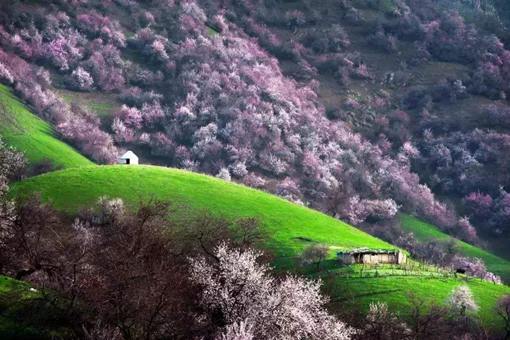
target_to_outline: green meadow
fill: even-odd
[[[402,214],[400,217],[401,225],[404,230],[408,232],[412,232],[417,240],[422,241],[428,241],[432,240],[447,241],[452,240],[455,242],[457,250],[466,257],[479,258],[483,260],[489,270],[502,277],[506,282],[510,282],[510,261],[506,260],[478,247],[457,239],[443,232],[433,225],[422,221],[410,215]]]
[[[30,163],[35,164],[44,160],[50,160],[56,167],[63,168],[76,167],[93,165],[93,163],[70,146],[58,139],[57,135],[50,125],[32,113],[27,106],[14,96],[11,90],[4,85],[0,84],[0,135],[5,141],[8,144],[23,152]]]
[[[184,206],[193,211],[208,211],[230,219],[245,217],[255,217],[260,220],[265,239],[263,246],[277,257],[273,264],[277,270],[304,271],[298,267],[297,257],[307,245],[315,243],[325,244],[331,247],[326,269],[319,274],[307,273],[313,277],[321,275],[325,283],[324,290],[332,297],[331,308],[349,308],[366,311],[370,303],[376,301],[388,302],[389,306],[403,316],[409,315],[411,305],[409,301],[410,294],[430,303],[442,304],[455,286],[466,284],[471,288],[480,307],[479,317],[487,325],[496,327],[501,324],[493,308],[499,296],[510,293],[510,287],[491,283],[463,276],[456,277],[435,273],[433,267],[423,266],[410,271],[379,268],[365,268],[360,276],[361,266],[342,267],[334,259],[336,251],[361,247],[390,249],[394,247],[345,223],[318,212],[263,192],[208,176],[181,170],[149,166],[96,166],[63,170],[34,177],[15,184],[12,189],[12,195],[26,196],[39,191],[43,200],[50,202],[58,209],[70,213],[91,205],[100,197],[121,198],[129,205],[134,206],[143,200],[160,199],[169,201],[178,209]]]

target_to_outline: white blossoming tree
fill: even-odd
[[[410,338],[411,332],[408,326],[398,318],[396,314],[390,311],[386,303],[376,302],[370,304],[361,338],[370,339],[406,339]]]
[[[312,281],[292,276],[277,280],[270,276],[270,266],[258,264],[257,259],[263,254],[253,250],[242,251],[231,248],[225,244],[221,244],[214,252],[214,261],[209,261],[203,257],[191,259],[191,275],[192,281],[202,287],[202,304],[209,313],[219,319],[218,326],[223,327],[220,339],[251,339],[250,335],[255,339],[348,339],[355,331],[328,313],[324,307],[327,300],[320,292],[321,281]]]
[[[477,312],[479,308],[475,301],[471,291],[468,286],[463,285],[457,287],[453,289],[447,300],[447,304],[452,312],[460,316],[465,316],[469,314],[473,314]]]
[[[5,255],[4,247],[5,243],[4,242],[12,236],[11,227],[16,217],[14,207],[14,203],[6,197],[9,187],[8,185],[10,176],[21,171],[25,165],[25,160],[23,155],[12,148],[5,145],[0,137],[0,264],[2,260],[2,255]]]

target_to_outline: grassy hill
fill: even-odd
[[[454,240],[456,244],[458,251],[465,256],[479,258],[483,260],[489,270],[502,277],[506,282],[510,282],[510,261],[506,260],[478,247],[472,245],[454,238],[442,232],[435,226],[422,221],[410,215],[402,214],[400,218],[402,227],[406,232],[412,232],[417,240],[422,241],[438,240],[443,241]]]
[[[501,295],[510,293],[510,287],[466,278],[457,278],[443,274],[436,269],[411,262],[409,268],[395,268],[388,266],[365,268],[361,266],[341,267],[333,259],[335,250],[361,247],[388,248],[392,246],[336,219],[265,193],[207,176],[180,170],[148,166],[102,166],[71,169],[50,173],[28,179],[13,186],[12,194],[23,196],[33,192],[40,192],[43,199],[50,201],[59,209],[70,213],[95,202],[99,196],[121,197],[129,204],[135,204],[141,200],[149,198],[157,198],[169,200],[177,204],[184,204],[196,210],[206,209],[229,218],[246,216],[259,217],[267,237],[265,244],[277,257],[275,264],[279,269],[291,269],[296,262],[292,260],[308,244],[313,242],[327,244],[332,248],[326,271],[322,272],[327,292],[332,298],[332,308],[350,308],[366,310],[372,301],[384,301],[404,316],[409,312],[410,303],[407,295],[411,293],[426,300],[443,303],[454,286],[465,284],[470,286],[480,307],[480,317],[487,325],[496,326],[500,323],[493,310],[494,304]]]
[[[54,325],[49,325],[51,329],[45,329],[45,326],[40,325],[37,321],[39,312],[42,320],[45,316],[43,310],[44,306],[34,304],[40,294],[39,292],[32,290],[28,284],[0,275],[0,338],[5,339],[32,339],[51,338],[51,332],[59,328]],[[32,313],[33,319],[28,320],[27,315],[31,314],[26,308],[28,305],[33,307]],[[48,308],[46,312],[51,311]]]
[[[145,199],[154,198],[167,200],[177,204],[183,204],[195,210],[208,210],[228,218],[236,218],[246,216],[257,216],[261,221],[265,232],[269,235],[267,246],[276,251],[276,255],[283,261],[297,255],[308,244],[313,242],[330,245],[333,254],[336,249],[347,249],[359,247],[390,248],[394,247],[347,224],[316,211],[292,203],[272,195],[207,176],[180,170],[150,166],[103,166],[72,169],[50,173],[26,180],[13,186],[14,192],[21,195],[32,192],[41,192],[42,198],[51,201],[55,207],[70,213],[93,203],[101,196],[119,197],[129,204],[135,204]]]
[[[358,309],[361,305],[365,311],[370,303],[376,301],[386,302],[392,311],[396,311],[404,318],[409,314],[411,305],[410,294],[429,302],[443,303],[454,287],[464,284],[468,285],[471,290],[480,309],[478,315],[483,323],[488,327],[499,328],[503,325],[494,311],[495,302],[503,295],[510,293],[510,287],[503,285],[496,285],[482,281],[473,279],[463,283],[463,279],[431,277],[419,275],[386,276],[382,275],[378,277],[357,277],[336,279],[329,288],[333,309],[344,310],[348,308]]]
[[[25,155],[29,162],[33,164],[45,160],[50,160],[55,166],[65,168],[94,165],[93,163],[74,149],[56,137],[52,127],[41,119],[33,114],[19,99],[14,96],[9,88],[4,85],[0,84],[0,136],[10,145],[25,153]]]

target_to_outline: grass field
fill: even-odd
[[[99,196],[120,197],[131,205],[149,198],[167,199],[175,204],[184,204],[196,210],[206,209],[226,217],[233,218],[246,216],[258,217],[267,236],[265,246],[277,256],[275,266],[279,269],[296,269],[294,259],[306,245],[313,242],[326,244],[331,247],[331,256],[327,263],[324,280],[326,292],[333,298],[332,303],[333,308],[353,308],[366,310],[371,301],[384,301],[405,317],[409,311],[409,293],[429,301],[443,303],[451,290],[457,285],[469,284],[480,307],[479,317],[488,325],[496,326],[500,322],[493,309],[495,301],[503,294],[510,294],[510,287],[481,281],[462,277],[458,278],[436,275],[429,269],[423,269],[419,272],[398,272],[379,269],[365,272],[364,276],[344,274],[345,268],[340,267],[333,259],[335,250],[361,247],[388,248],[392,246],[342,222],[320,213],[262,192],[207,176],[174,169],[169,169],[151,166],[98,166],[59,171],[28,179],[13,186],[13,194],[23,196],[33,192],[40,192],[43,199],[52,202],[57,208],[67,212],[72,212],[95,202]],[[348,270],[358,270],[354,267]]]
[[[46,159],[51,161],[55,166],[65,168],[94,165],[93,163],[74,149],[57,138],[51,126],[33,114],[29,110],[19,99],[14,96],[9,88],[0,84],[0,136],[4,139],[7,144],[12,146],[23,152],[30,163],[34,164]]]
[[[502,277],[506,282],[510,282],[510,261],[506,260],[480,248],[454,238],[446,234],[433,225],[429,224],[409,215],[403,214],[400,217],[402,227],[405,231],[414,233],[416,239],[420,241],[438,240],[443,241],[454,240],[457,246],[458,251],[465,256],[470,257],[474,257],[482,259],[485,263],[489,271],[493,272]]]
[[[397,311],[404,318],[409,315],[411,305],[410,294],[429,302],[434,301],[438,303],[444,303],[454,287],[464,284],[468,285],[473,293],[476,302],[480,308],[478,316],[487,327],[498,328],[502,326],[502,322],[494,311],[495,302],[503,295],[510,293],[510,287],[503,285],[496,285],[476,279],[471,279],[465,283],[463,279],[447,278],[435,278],[424,276],[385,276],[364,278],[337,278],[327,285],[332,299],[332,308],[344,309],[348,308],[357,309],[361,306],[366,311],[369,304],[375,301],[386,302],[392,311]]]
[[[36,339],[41,337],[43,331],[39,327],[35,328],[30,324],[25,324],[24,320],[20,320],[18,316],[18,310],[23,305],[21,300],[29,301],[31,299],[37,297],[38,293],[30,290],[30,286],[28,284],[0,275],[0,337],[3,339]],[[16,305],[12,304],[13,298],[18,302]]]
[[[336,219],[302,206],[296,205],[275,196],[239,185],[222,181],[212,177],[175,169],[171,169],[152,166],[100,166],[65,170],[47,174],[26,180],[13,186],[14,192],[21,195],[31,192],[41,192],[42,198],[51,201],[55,207],[68,212],[72,212],[96,202],[99,196],[120,197],[127,203],[135,204],[143,200],[154,198],[166,200],[178,205],[183,204],[193,209],[210,211],[228,218],[251,217],[259,217],[265,233],[268,235],[267,246],[275,250],[281,262],[288,262],[308,244],[313,242],[330,245],[332,251],[359,247],[392,248],[394,247],[353,227]]]
[[[56,91],[64,100],[70,104],[75,103],[89,110],[94,113],[99,117],[103,119],[111,117],[115,110],[120,106],[118,102],[115,101],[115,97],[111,94],[99,92],[82,92],[60,89]]]

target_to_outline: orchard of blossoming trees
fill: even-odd
[[[452,209],[436,200],[429,187],[442,193],[465,196],[478,190],[494,197],[499,189],[479,187],[489,172],[489,165],[497,164],[499,173],[504,173],[505,159],[498,156],[505,152],[504,134],[483,131],[443,137],[438,133],[412,141],[415,110],[423,110],[419,129],[434,128],[439,123],[425,113],[435,103],[450,102],[474,93],[495,97],[504,96],[507,76],[507,52],[497,38],[487,39],[458,15],[434,12],[434,2],[395,1],[395,13],[371,29],[367,42],[385,53],[396,53],[403,42],[415,44],[416,52],[411,64],[419,64],[431,60],[453,61],[476,66],[464,81],[445,81],[434,87],[415,88],[406,92],[401,102],[403,108],[378,117],[372,129],[360,135],[341,119],[343,110],[361,113],[366,110],[388,110],[392,105],[390,96],[380,96],[368,106],[350,97],[339,110],[326,112],[318,96],[320,74],[331,73],[342,87],[354,82],[374,83],[378,77],[353,45],[345,25],[358,26],[366,21],[359,9],[375,7],[374,2],[362,1],[355,6],[349,1],[341,1],[332,6],[342,14],[341,21],[329,26],[316,25],[324,15],[305,0],[301,10],[281,10],[277,1],[180,1],[152,2],[149,7],[138,1],[102,1],[88,0],[69,2],[55,0],[50,7],[22,3],[3,6],[0,18],[0,80],[8,84],[44,118],[53,123],[60,135],[98,162],[112,162],[118,153],[116,147],[136,147],[159,163],[204,172],[265,189],[355,223],[383,221],[394,217],[399,209],[418,214],[468,240],[476,240],[476,232],[468,220],[458,218]],[[64,102],[53,89],[62,87],[87,92],[106,92],[118,99],[119,106],[107,126],[87,110]],[[504,110],[492,109],[491,121],[506,121]],[[293,62],[297,68],[282,71],[280,61]],[[299,32],[294,39],[286,39],[281,31]],[[465,215],[484,225],[476,214],[466,210]],[[464,151],[458,139],[466,139]]]
[[[276,61],[234,25],[219,17],[215,18],[221,28],[221,38],[210,38],[204,34],[204,13],[196,6],[189,6],[180,18],[182,28],[188,31],[186,39],[172,45],[171,63],[156,57],[165,73],[164,80],[155,79],[154,88],[167,89],[162,94],[164,99],[141,107],[124,107],[116,114],[113,128],[118,142],[129,142],[150,148],[154,155],[162,156],[181,167],[226,176],[251,184],[255,176],[263,179],[267,188],[276,187],[276,192],[296,201],[306,202],[356,223],[371,217],[384,219],[395,215],[399,204],[433,218],[443,225],[452,226],[457,222],[444,206],[436,202],[428,189],[420,185],[417,177],[409,172],[408,162],[403,152],[398,163],[339,123],[332,123],[324,117],[323,109],[317,101],[313,83],[303,86],[283,76]],[[144,27],[134,37],[133,47],[137,45],[141,54],[156,53],[146,49],[155,41],[164,40]]]
[[[82,110],[74,110],[51,90],[51,82],[49,73],[38,67],[27,63],[26,61],[11,53],[0,50],[0,61],[7,71],[5,77],[11,76],[16,91],[44,118],[53,123],[57,131],[65,138],[77,146],[86,154],[93,158],[102,162],[110,162],[115,159],[116,151],[111,137],[99,128],[99,119],[92,114]],[[87,85],[87,81],[82,80],[79,84]]]
[[[248,184],[257,183],[293,200],[306,202],[356,223],[368,218],[385,219],[395,215],[399,205],[435,219],[442,225],[456,224],[454,217],[409,170],[409,165],[404,154],[397,161],[349,130],[345,125],[328,121],[315,93],[315,83],[300,85],[283,75],[276,60],[233,24],[219,14],[210,18],[221,32],[219,37],[210,37],[205,24],[208,17],[197,3],[165,4],[149,13],[141,10],[136,2],[124,3],[132,13],[141,13],[140,27],[132,37],[126,40],[119,23],[84,7],[76,11],[63,5],[60,10],[48,15],[44,9],[31,10],[18,6],[8,6],[1,31],[2,38],[2,76],[8,81],[13,80],[15,89],[31,104],[40,115],[53,122],[60,133],[92,157],[103,162],[112,161],[115,149],[109,136],[101,130],[99,121],[84,110],[74,110],[53,93],[49,73],[38,67],[45,67],[66,79],[70,86],[81,91],[100,90],[108,91],[123,90],[121,97],[130,101],[115,114],[112,126],[115,140],[121,145],[138,145],[149,149],[153,155],[164,159],[167,164],[214,174],[223,173]],[[336,37],[318,50],[336,51],[349,44],[347,37],[340,26],[334,26],[325,37]],[[121,50],[127,48],[135,55],[149,57],[150,63],[140,64],[123,57]],[[165,36],[165,31],[155,32],[153,21],[177,28]],[[289,13],[289,25],[302,25],[300,13]],[[142,86],[143,90],[136,87],[127,88],[127,84]],[[32,20],[22,19],[21,15],[28,15]]]

